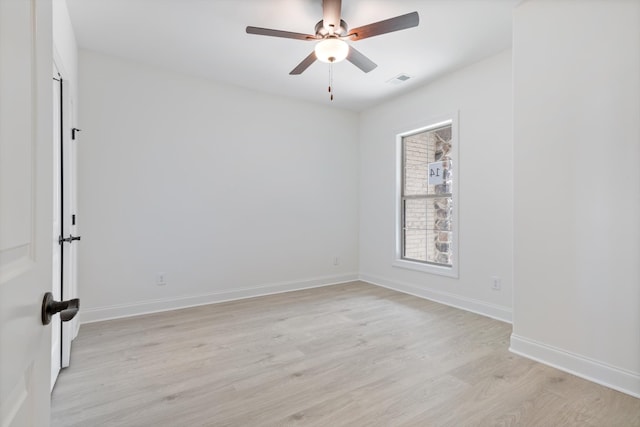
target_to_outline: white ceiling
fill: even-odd
[[[367,75],[346,60],[334,65],[334,84],[335,100],[331,103],[328,96],[329,65],[317,61],[300,76],[292,76],[288,73],[313,50],[313,42],[252,35],[246,34],[245,27],[249,25],[309,34],[314,34],[314,26],[322,17],[321,0],[66,0],[79,47],[251,89],[359,111],[430,81],[446,73],[511,47],[512,12],[517,0],[343,0],[342,18],[353,28],[414,11],[420,14],[420,23],[418,27],[350,43],[379,66]],[[387,82],[402,73],[412,76],[406,83],[394,85]]]

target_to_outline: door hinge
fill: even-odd
[[[59,240],[58,241],[60,245],[64,242],[66,242],[70,243],[76,240],[81,240],[81,236],[77,236],[69,235],[69,237],[65,238],[64,238],[61,236],[59,236]]]

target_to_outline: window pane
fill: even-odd
[[[405,200],[404,223],[404,257],[410,259],[423,261],[427,261],[427,252],[426,248],[427,242],[427,199],[413,199]]]
[[[403,137],[403,164],[404,168],[403,185],[403,194],[408,196],[419,195],[451,193],[452,164],[450,156],[451,152],[451,125],[435,129]],[[428,164],[437,161],[444,161],[445,177],[449,184],[440,186],[428,185]]]
[[[441,264],[452,265],[452,249],[451,245],[452,237],[452,221],[453,205],[451,196],[445,198],[432,198],[428,199],[427,208],[427,223],[430,227],[427,231],[427,261]]]
[[[408,136],[403,139],[404,151],[404,195],[426,195],[428,183],[428,160],[429,156],[425,132],[414,135]]]
[[[426,141],[428,148],[429,155],[428,162],[443,162],[444,184],[432,185],[428,186],[428,194],[450,194],[453,172],[453,165],[451,159],[451,126],[446,127],[426,132]]]

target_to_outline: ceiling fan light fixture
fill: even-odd
[[[334,63],[339,62],[345,59],[349,52],[349,45],[344,41],[337,38],[328,38],[317,43],[314,49],[317,60],[327,63]]]

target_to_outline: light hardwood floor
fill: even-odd
[[[73,345],[71,367],[62,371],[52,396],[52,426],[59,426],[529,426],[640,426],[640,400],[509,353],[508,348],[510,325],[478,315],[356,281],[352,283],[84,325]]]

